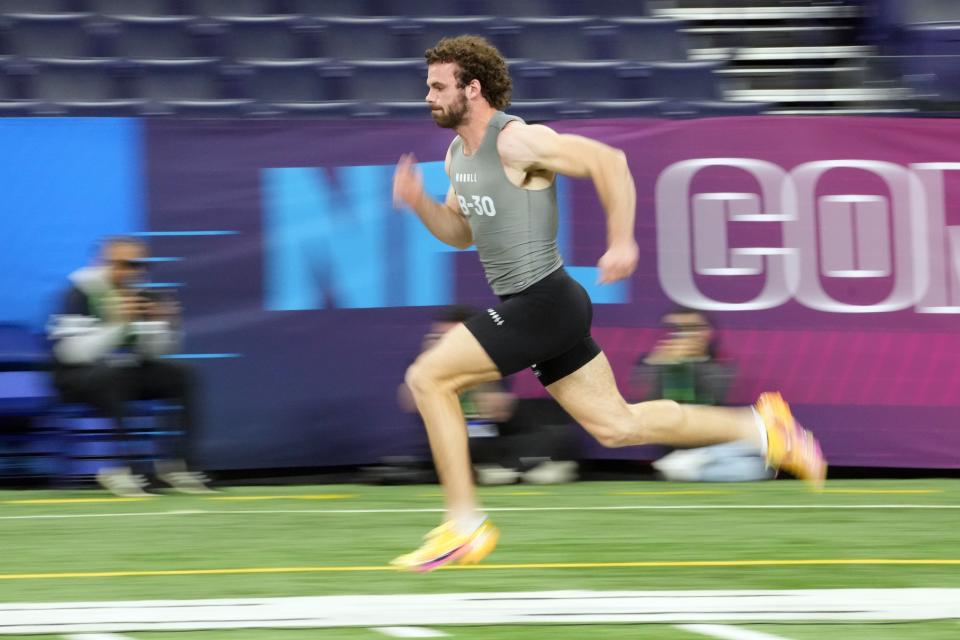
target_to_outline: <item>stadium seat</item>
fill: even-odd
[[[507,61],[512,82],[512,101],[520,101],[539,100],[548,99],[552,92],[550,89],[553,85],[554,71],[549,64],[521,60],[519,61]]]
[[[564,12],[568,15],[587,15],[607,17],[641,17],[650,15],[646,0],[555,0],[559,5],[559,10]]]
[[[624,64],[618,61],[579,61],[549,63],[523,62],[510,66],[514,84],[514,95],[518,100],[541,99],[594,100],[601,99],[628,99],[645,98],[650,95],[647,86],[649,72],[645,66]]]
[[[248,110],[249,115],[264,117],[283,117],[338,118],[342,119],[354,117],[359,104],[355,101],[325,101],[323,102],[295,102],[273,103],[255,103]],[[376,115],[381,116],[386,114],[379,113]]]
[[[201,109],[208,105],[212,109],[218,109],[218,101],[230,100],[236,97],[230,89],[232,78],[222,71],[215,60],[207,58],[178,60],[141,60],[130,67],[130,97],[157,103],[175,105],[182,102],[188,102]]]
[[[53,116],[62,117],[135,117],[143,115],[143,101],[131,99],[113,99],[111,100],[71,100],[55,102],[40,102],[31,107],[30,115],[49,117]]]
[[[475,11],[484,15],[503,16],[640,16],[647,15],[645,0],[473,0]]]
[[[956,22],[960,21],[960,5],[954,0],[911,0],[907,1],[899,0],[894,4],[903,23],[910,24],[939,23]]]
[[[399,40],[403,22],[396,18],[374,17],[330,17],[317,20],[314,24],[315,28],[306,32],[308,39],[312,41],[312,49],[317,57],[336,58],[345,60],[366,59],[384,59],[398,57],[401,52],[401,48]]]
[[[531,17],[497,21],[487,29],[492,41],[506,58],[522,58],[543,61],[586,60],[596,59],[599,50],[596,39],[587,28],[596,24],[592,19],[576,17]]]
[[[947,100],[955,101],[960,99],[960,71],[957,64],[957,58],[952,56],[904,56],[897,61],[902,65],[903,75],[903,82],[914,91],[919,99],[930,101]]]
[[[455,0],[372,0],[370,9],[376,15],[384,15],[415,17],[446,16],[456,16],[469,13],[469,2],[459,2]]]
[[[94,28],[99,32],[101,40],[97,48],[106,55],[131,59],[171,59],[194,58],[208,56],[211,52],[211,45],[204,38],[204,33],[196,20],[185,16],[124,16],[98,23]]]
[[[375,0],[288,0],[288,10],[296,14],[318,17],[354,16],[371,16],[378,15]]]
[[[12,416],[30,416],[42,413],[50,409],[57,401],[56,393],[51,385],[49,373],[42,371],[0,371],[0,418]]]
[[[24,92],[18,87],[22,79],[7,73],[5,67],[0,67],[0,106],[0,115],[7,115],[7,110],[17,111],[13,104],[23,99]]]
[[[5,43],[5,54],[33,58],[63,58],[92,56],[94,52],[92,43],[84,26],[90,14],[82,13],[68,13],[66,14],[25,14],[5,16],[0,23]]]
[[[0,99],[0,117],[13,117],[17,118],[33,116],[35,103],[27,101]]]
[[[508,113],[519,116],[527,122],[542,122],[560,119],[564,110],[570,103],[564,100],[515,100],[507,109]]]
[[[121,90],[117,72],[117,62],[107,59],[50,59],[29,63],[29,98],[46,102],[103,102],[121,98]]]
[[[948,23],[947,24],[913,25],[906,29],[907,36],[917,44],[916,53],[926,56],[953,57],[955,63],[960,57],[960,24]]]
[[[350,116],[356,118],[390,118],[426,120],[429,116],[429,112],[425,103],[421,101],[381,101],[375,102],[363,101],[355,103],[350,112]]]
[[[500,16],[536,16],[571,15],[562,10],[557,3],[552,0],[477,0],[474,4],[475,10],[483,15]]]
[[[33,331],[26,325],[3,321],[0,325],[0,370],[5,371],[37,370],[46,368],[50,361],[50,354],[44,338]]]
[[[258,103],[272,104],[291,103],[312,103],[330,100],[336,97],[326,88],[322,63],[315,60],[261,60],[251,61],[244,65],[244,96]]]
[[[82,10],[81,5],[82,3],[77,0],[0,0],[0,15],[5,14],[26,14],[69,13]]]
[[[181,15],[182,0],[83,0],[86,10],[98,15],[116,17],[120,16],[151,17]]]
[[[445,17],[423,18],[414,19],[400,23],[396,29],[400,57],[422,58],[426,50],[436,45],[441,38],[467,34],[487,35],[491,26],[497,22],[493,18],[485,16],[464,16],[460,17]]]
[[[752,102],[740,102],[717,100],[671,100],[665,102],[663,114],[673,118],[692,118],[760,115],[773,106],[768,103]]]
[[[648,118],[663,117],[667,108],[668,102],[664,100],[650,99],[627,99],[623,100],[590,100],[577,102],[565,113],[565,117],[598,118]]]
[[[35,102],[29,98],[32,76],[34,72],[34,67],[21,61],[13,60],[0,63],[0,115],[21,117],[31,115]]]
[[[315,53],[309,47],[304,36],[306,25],[305,20],[292,16],[275,15],[271,16],[237,17],[220,19],[217,24],[212,26],[216,44],[215,51],[219,56],[236,60],[275,59],[298,59],[314,57]]]
[[[722,98],[720,89],[714,71],[719,65],[714,62],[662,62],[649,64],[650,74],[648,97],[702,100],[718,100]]]
[[[252,115],[254,103],[248,99],[223,99],[142,101],[135,107],[136,115],[143,117],[207,118],[245,118]]]
[[[8,75],[5,73],[0,73],[0,101],[9,102],[22,98],[17,88],[17,79],[13,76]]]
[[[424,61],[415,59],[402,59],[400,60],[360,60],[352,62],[349,83],[349,95],[351,99],[375,102],[396,102],[407,101],[424,103],[427,91],[426,82],[426,65]]]
[[[25,326],[14,323],[0,323],[0,417],[16,415],[28,415],[45,411],[56,402],[56,393],[52,386],[46,369],[50,360],[50,356],[42,338]]]
[[[186,7],[191,12],[201,16],[212,17],[253,16],[273,15],[278,13],[276,0],[189,0]]]
[[[603,23],[604,34],[597,39],[602,42],[603,58],[645,62],[668,61],[683,61],[687,59],[687,49],[680,31],[681,21],[658,18],[616,18]]]
[[[578,100],[638,98],[646,97],[645,89],[636,86],[639,80],[641,87],[646,83],[646,69],[641,67],[638,75],[628,74],[631,68],[618,62],[594,61],[590,62],[562,62],[552,63],[557,75],[553,97],[559,97]]]
[[[50,409],[40,422],[45,431],[58,433],[61,459],[58,471],[61,482],[92,476],[103,466],[115,466],[120,463],[140,464],[153,462],[159,457],[166,457],[169,439],[179,435],[178,426],[170,421],[178,409],[177,404],[160,400],[143,400],[126,403],[128,436],[122,441],[117,438],[113,424],[92,406],[76,403],[60,404]]]

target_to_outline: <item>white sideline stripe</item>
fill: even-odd
[[[807,505],[634,505],[547,507],[497,507],[485,508],[486,512],[546,512],[569,511],[677,510],[848,510],[852,509],[867,510],[960,510],[960,504],[856,504],[836,505],[811,504]],[[388,514],[411,513],[444,513],[444,508],[384,508],[380,509],[296,509],[274,510],[219,510],[197,509],[148,512],[56,514],[39,514],[0,516],[0,520],[58,519],[110,517],[143,517],[183,515],[319,514]]]
[[[677,628],[693,633],[722,639],[720,640],[789,640],[781,636],[775,636],[770,634],[723,625],[709,625],[694,624],[690,625],[677,625]]]
[[[960,509],[960,505],[879,504],[849,505],[812,505],[636,505],[565,507],[500,507],[486,508],[488,512],[610,511],[627,510],[827,510],[847,509],[878,510],[901,509],[938,510],[953,510]],[[219,515],[280,514],[380,514],[409,513],[443,513],[446,509],[438,508],[384,508],[382,509],[305,509],[253,510],[218,510],[198,509],[152,512],[100,513],[62,514],[37,514],[10,516],[0,516],[0,520],[92,518],[99,517],[144,517],[178,515]]]
[[[94,634],[71,634],[65,636],[66,640],[133,640],[130,636],[108,633],[96,633]]]
[[[770,622],[804,622],[823,621],[868,623],[960,619],[960,588],[869,589],[638,591],[605,591],[583,590],[525,592],[429,593],[395,595],[354,595],[263,598],[0,604],[0,635],[224,630],[229,629],[428,627],[455,625],[634,624],[736,624]]]
[[[373,630],[392,637],[411,638],[444,637],[450,636],[448,634],[437,630],[420,627],[376,627]]]

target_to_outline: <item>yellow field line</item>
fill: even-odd
[[[302,495],[284,495],[276,496],[272,495],[256,496],[211,496],[205,498],[209,500],[246,501],[281,500],[333,500],[350,499],[358,496],[355,494],[306,494]]]
[[[519,496],[536,496],[553,495],[549,492],[545,491],[531,491],[533,490],[525,491],[512,491],[499,493],[496,495]]]
[[[454,565],[444,566],[443,570],[508,570],[553,569],[646,568],[686,568],[741,567],[816,566],[943,566],[960,565],[960,559],[792,559],[779,560],[653,561],[594,563],[549,563]],[[392,567],[384,565],[374,566],[318,566],[296,567],[267,567],[169,570],[145,570],[7,574],[0,574],[0,580],[26,580],[49,579],[175,576],[306,573],[398,571]]]
[[[821,493],[846,494],[888,494],[892,495],[909,494],[926,494],[943,493],[943,490],[937,489],[857,489],[853,488],[849,489],[837,488],[825,488],[820,490]]]
[[[622,491],[612,492],[607,495],[634,495],[638,496],[647,495],[708,495],[731,494],[735,492],[727,490],[664,490],[662,491]]]
[[[60,498],[38,499],[25,499],[0,501],[3,504],[36,505],[66,504],[109,503],[132,502],[150,500],[161,496],[155,495],[144,497],[112,497],[90,498]],[[276,496],[272,495],[258,496],[207,496],[200,498],[207,500],[245,501],[284,500],[339,500],[356,498],[357,494],[305,494],[303,495],[282,495]]]
[[[149,496],[147,497],[114,497],[92,498],[27,499],[11,500],[3,501],[3,504],[33,504],[37,505],[58,504],[100,503],[131,502],[150,500],[155,497],[160,496]]]

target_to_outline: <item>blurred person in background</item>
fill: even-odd
[[[144,287],[147,251],[143,242],[133,237],[112,237],[103,241],[98,263],[77,270],[69,276],[69,285],[59,309],[51,318],[48,325],[54,360],[53,379],[62,401],[91,404],[112,421],[124,455],[130,456],[130,436],[125,424],[127,402],[134,400],[168,399],[179,405],[181,436],[171,439],[171,456],[154,464],[157,477],[177,490],[188,493],[209,493],[204,475],[188,470],[187,462],[196,428],[195,381],[191,370],[185,365],[158,358],[176,350],[180,343],[180,308],[174,297]],[[121,496],[145,496],[146,478],[133,472],[127,460],[98,471],[95,479],[108,491]]]
[[[477,482],[483,485],[500,485],[523,481],[535,484],[553,484],[576,480],[577,463],[572,460],[574,446],[569,421],[543,421],[535,408],[538,402],[521,400],[504,388],[502,381],[493,381],[463,390],[459,395],[460,404],[466,421],[470,454]],[[442,336],[478,313],[478,309],[465,305],[453,305],[439,311],[422,343],[420,352],[425,352],[436,344]],[[397,391],[400,404],[405,411],[417,412],[416,403],[408,386],[404,382]]]
[[[718,358],[714,328],[706,315],[693,309],[678,308],[664,315],[662,322],[667,331],[650,352],[640,357],[633,370],[633,386],[645,392],[640,395],[643,400],[666,399],[681,403],[701,405],[723,405],[736,374],[736,365]],[[668,480],[733,482],[770,479],[773,475],[757,445],[749,439],[696,448],[678,449],[654,462],[653,466]]]
[[[765,451],[767,463],[819,485],[825,477],[826,465],[818,443],[794,418],[779,393],[764,393],[753,408],[704,407],[660,400],[630,405],[622,397],[606,357],[591,336],[592,304],[585,289],[565,271],[557,245],[558,217],[556,175],[591,178],[607,218],[607,246],[597,265],[600,285],[629,278],[637,267],[639,250],[634,237],[636,190],[624,152],[586,137],[557,133],[544,125],[530,125],[501,111],[509,105],[512,85],[504,57],[486,39],[476,36],[445,38],[427,52],[427,105],[436,124],[457,132],[444,160],[451,187],[442,203],[427,194],[413,155],[402,155],[394,172],[394,204],[412,209],[435,238],[460,250],[474,245],[490,286],[501,302],[448,331],[408,369],[406,379],[425,424],[434,460],[446,497],[446,518],[415,551],[395,558],[392,564],[405,570],[428,571],[448,563],[474,564],[490,554],[500,535],[476,501],[464,418],[457,395],[464,389],[499,379],[530,367],[553,398],[602,445],[614,447],[656,443],[678,446],[697,446],[750,439]]]

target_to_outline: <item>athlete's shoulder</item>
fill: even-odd
[[[548,141],[556,137],[557,133],[549,127],[539,124],[528,124],[521,121],[515,121],[507,125],[500,133],[497,140],[497,149],[502,158],[506,159],[517,158],[529,159],[532,151],[542,147]]]

